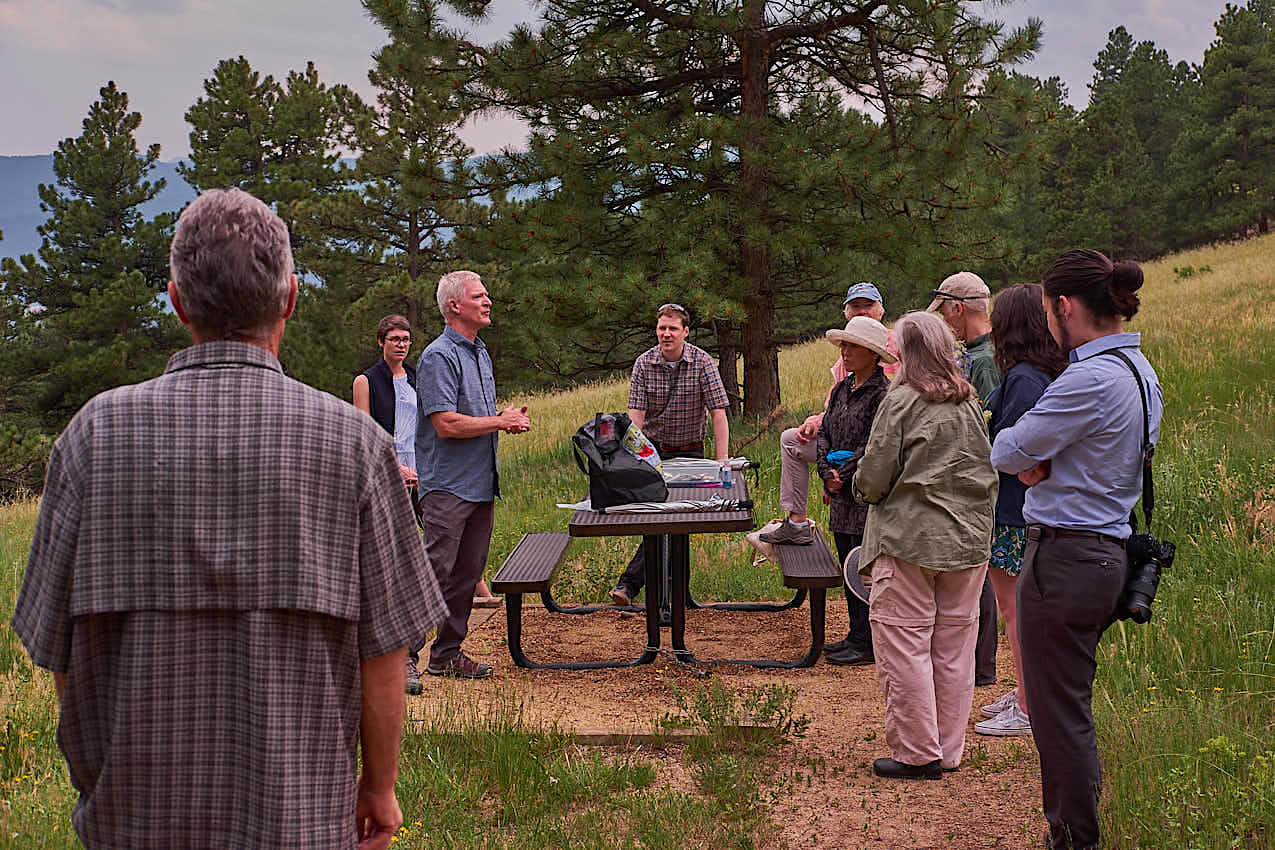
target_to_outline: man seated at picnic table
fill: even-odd
[[[656,345],[637,358],[632,371],[628,409],[630,420],[650,438],[662,459],[678,457],[702,458],[704,454],[705,409],[712,421],[716,460],[724,463],[729,457],[729,429],[726,411],[729,401],[716,364],[706,351],[688,342],[690,314],[682,305],[667,303],[657,310]],[[645,553],[640,543],[636,552],[610,594],[611,601],[619,605],[628,605],[644,585]]]

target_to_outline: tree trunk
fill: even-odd
[[[768,121],[768,73],[772,59],[770,42],[764,19],[765,0],[747,0],[747,28],[738,35],[741,61],[741,125],[740,146],[741,166],[740,197],[742,209],[755,208],[763,218],[768,215],[769,177],[767,165],[766,132]],[[746,317],[742,330],[742,344],[744,356],[744,415],[763,415],[779,404],[778,349],[774,339],[774,293],[769,246],[764,239],[754,243],[745,231],[740,237],[743,276],[749,283],[749,291],[744,298]]]
[[[737,369],[740,350],[738,327],[724,320],[713,320],[714,332],[717,340],[719,363],[719,372],[729,399],[728,415],[735,416],[740,412],[741,404],[740,388]]]

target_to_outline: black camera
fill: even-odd
[[[1129,572],[1116,613],[1118,619],[1131,619],[1140,624],[1148,622],[1153,614],[1151,609],[1163,572],[1171,568],[1175,555],[1176,545],[1169,541],[1160,541],[1149,534],[1134,534],[1127,539],[1126,546]]]

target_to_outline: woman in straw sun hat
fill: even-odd
[[[889,385],[881,364],[896,362],[896,357],[887,350],[888,331],[879,321],[865,316],[853,316],[843,328],[830,329],[825,334],[829,342],[839,347],[847,376],[833,388],[816,440],[816,464],[829,499],[831,528],[840,561],[844,561],[850,551],[861,544],[868,507],[855,501],[849,483],[856,469],[859,455],[867,441],[874,417]],[[848,665],[872,664],[874,659],[867,605],[847,590],[846,596],[849,613],[849,631],[845,639],[825,647],[828,663]]]

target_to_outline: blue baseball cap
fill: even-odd
[[[883,299],[877,287],[873,284],[869,282],[860,282],[849,287],[847,291],[843,305],[848,304],[853,300],[857,298],[866,298],[883,304]]]

